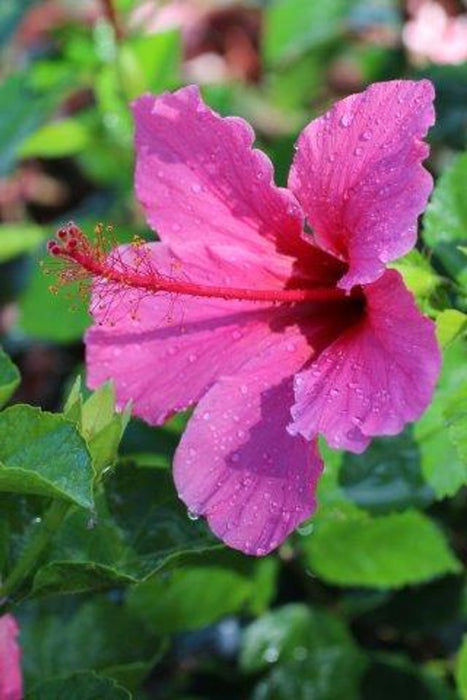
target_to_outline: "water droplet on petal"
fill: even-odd
[[[360,147],[356,147],[354,150],[354,155],[359,156],[363,153],[363,149]]]
[[[244,395],[246,395],[248,392],[248,387],[245,385],[241,385],[240,388],[240,393]]]
[[[342,127],[346,128],[352,124],[353,118],[352,114],[348,113],[342,115],[339,122]]]
[[[189,509],[187,512],[188,517],[191,521],[195,521],[199,519],[199,514],[194,511]]]
[[[198,183],[194,183],[191,187],[192,192],[196,194],[198,194],[202,191],[202,187]]]
[[[366,129],[365,132],[364,130],[360,136],[360,138],[361,140],[366,141],[370,140],[372,137],[372,133],[371,129]]]
[[[209,412],[205,412],[202,417],[205,421],[209,421],[210,419],[210,414]]]

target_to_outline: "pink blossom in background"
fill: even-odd
[[[0,617],[0,700],[21,700],[23,696],[22,687],[22,678],[20,662],[21,652],[17,639],[19,633],[19,629],[15,619],[11,614],[6,614]]]
[[[427,60],[439,64],[459,64],[467,60],[467,14],[456,16],[450,16],[439,2],[432,0],[413,2],[409,7],[413,18],[407,22],[403,30],[403,42],[418,60]]]
[[[398,272],[386,269],[386,264],[413,249],[418,220],[432,188],[432,179],[422,165],[429,149],[422,139],[434,121],[432,84],[425,80],[380,83],[336,103],[329,112],[308,124],[298,140],[287,189],[274,186],[272,164],[262,152],[252,148],[254,133],[246,122],[236,117],[222,118],[204,104],[196,87],[186,87],[173,94],[140,97],[134,104],[136,128],[136,193],[161,241],[145,245],[145,266],[154,272],[154,289],[179,292],[172,304],[164,293],[144,294],[130,287],[137,283],[137,251],[132,245],[119,249],[129,281],[115,303],[102,303],[106,272],[95,287],[94,321],[86,336],[88,383],[93,388],[113,378],[120,406],[132,400],[135,414],[153,425],[161,424],[174,413],[196,405],[174,459],[174,477],[180,497],[194,514],[205,516],[215,534],[229,545],[252,555],[263,555],[276,547],[314,511],[316,484],[322,469],[316,436],[323,435],[331,446],[361,453],[375,435],[395,435],[422,413],[430,401],[441,363],[432,322],[418,311]],[[73,255],[55,242],[53,254]]]

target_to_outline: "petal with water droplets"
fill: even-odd
[[[365,288],[366,302],[365,314],[360,322],[346,331],[325,349],[309,367],[297,374],[295,381],[295,403],[292,409],[293,421],[289,428],[292,434],[301,434],[309,438],[321,432],[332,447],[362,453],[372,436],[398,434],[407,422],[417,420],[429,404],[440,367],[440,354],[436,340],[433,322],[420,314],[409,291],[405,287],[397,271],[388,271],[380,279]]]
[[[428,154],[428,146],[421,140],[434,122],[433,98],[434,92],[431,82],[399,80],[371,85],[365,92],[348,97],[336,103],[328,113],[310,123],[301,134],[288,185],[301,203],[319,245],[347,262],[350,268],[339,284],[349,290],[353,285],[369,283],[384,273],[384,264],[408,252],[415,245],[418,217],[425,207],[432,188],[432,178],[421,164]]]
[[[230,546],[252,555],[261,556],[278,547],[291,532],[313,512],[315,505],[315,488],[322,466],[315,441],[309,442],[302,437],[288,434],[286,427],[290,419],[290,406],[293,399],[292,377],[288,373],[301,366],[308,354],[306,344],[297,336],[295,354],[286,348],[286,341],[281,340],[245,365],[237,375],[222,377],[202,399],[190,420],[175,456],[174,471],[175,482],[180,496],[192,513],[205,516],[215,534]]]
[[[272,251],[275,247],[289,253],[297,245],[304,247],[301,239],[303,216],[293,193],[274,185],[272,164],[264,153],[252,148],[254,133],[246,121],[236,117],[222,118],[204,103],[196,86],[188,86],[172,94],[166,93],[160,96],[145,95],[134,102],[133,107],[136,129],[136,149],[137,153],[135,183],[138,198],[145,208],[149,223],[166,243],[195,241],[241,245],[257,252]]]

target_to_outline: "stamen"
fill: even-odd
[[[48,251],[52,257],[58,258],[63,264],[57,276],[59,284],[63,285],[76,280],[91,280],[110,283],[113,288],[122,291],[130,289],[140,290],[144,294],[155,294],[163,292],[172,294],[239,301],[268,302],[275,304],[291,304],[309,301],[324,301],[345,299],[345,292],[335,287],[271,289],[240,288],[200,284],[173,278],[163,274],[155,268],[152,258],[142,239],[135,238],[131,244],[134,255],[123,257],[118,246],[111,247],[101,224],[96,227],[96,241],[92,244],[76,224],[71,222],[57,231],[56,238],[48,243]]]

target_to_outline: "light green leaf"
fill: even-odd
[[[416,511],[407,511],[375,518],[371,518],[363,514],[351,516],[347,518],[323,520],[309,538],[303,540],[307,563],[319,577],[326,581],[337,585],[391,588],[428,581],[438,576],[460,571],[460,564],[450,550],[442,534],[428,517]]]
[[[440,279],[431,266],[427,259],[417,250],[413,250],[407,255],[388,266],[399,271],[408,287],[419,300],[426,300],[436,289],[440,283]]]
[[[0,262],[5,262],[13,258],[28,252],[36,248],[38,244],[44,240],[45,234],[43,227],[32,224],[21,222],[22,223],[0,224]]]
[[[179,81],[179,77],[181,54],[180,32],[173,30],[165,32],[160,32],[144,36],[133,37],[127,41],[120,51],[119,58],[122,71],[122,76],[128,97],[133,98],[145,92],[150,91],[157,93],[175,87]]]
[[[17,368],[6,353],[5,353],[0,346],[0,407],[2,407],[9,399],[16,389],[20,382],[20,375]]]
[[[459,653],[457,661],[456,676],[457,686],[462,700],[467,700],[467,634],[463,639],[463,641]]]
[[[15,405],[0,413],[0,491],[35,494],[63,499],[87,508],[93,507],[92,483],[94,475],[89,454],[84,441],[73,424],[61,416],[43,412],[38,408],[22,405]]]
[[[462,485],[467,484],[467,462],[456,447],[460,439],[459,432],[465,431],[465,419],[453,403],[452,396],[456,391],[462,391],[467,384],[467,347],[463,338],[459,337],[444,350],[441,378],[433,400],[424,415],[414,426],[414,436],[417,441],[424,476],[439,498],[455,494]]]
[[[19,153],[22,157],[36,157],[53,158],[74,155],[84,150],[89,145],[89,133],[85,126],[73,117],[59,121],[50,123],[43,126],[29,136],[22,144]]]
[[[273,0],[266,9],[263,48],[264,55],[267,62],[274,63],[294,59],[313,47],[336,37],[344,28],[345,19],[349,9],[349,4],[344,0],[327,0],[327,2],[310,2],[310,0]]]
[[[438,314],[436,318],[436,330],[438,342],[443,349],[445,347],[454,340],[463,332],[467,329],[467,315],[462,312],[455,309],[446,309]]]

